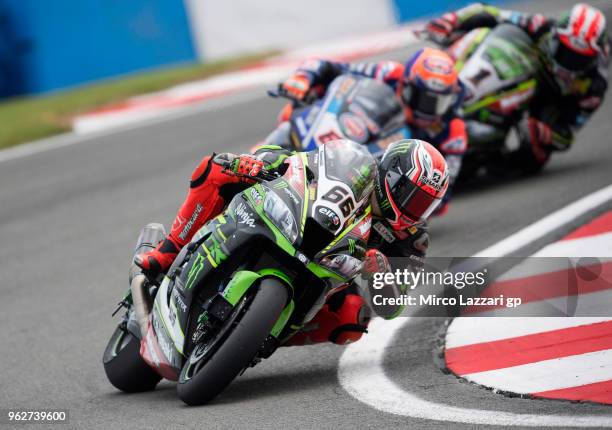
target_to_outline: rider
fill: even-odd
[[[434,147],[423,141],[410,139],[395,142],[388,147],[378,165],[377,177],[371,199],[373,219],[364,266],[364,272],[390,272],[390,266],[386,256],[410,258],[416,267],[422,263],[428,244],[428,232],[424,221],[437,207],[445,194],[448,184],[448,170],[444,158]],[[188,194],[175,219],[169,234],[152,252],[134,257],[134,261],[151,279],[167,271],[179,252],[205,223],[220,213],[232,197],[253,183],[252,177],[257,177],[262,169],[284,173],[287,167],[285,160],[293,153],[277,146],[260,147],[253,155],[214,154],[204,157],[192,175]],[[321,310],[310,323],[307,330],[298,333],[291,338],[290,345],[330,341],[341,344],[358,340],[366,330],[369,319],[369,307],[353,286],[331,296]],[[230,161],[231,168],[224,168],[220,163]]]
[[[278,88],[298,101],[308,100],[313,96],[322,98],[328,86],[337,76],[348,73],[375,79],[389,85],[395,92],[404,109],[406,123],[411,131],[412,137],[432,143],[444,155],[449,167],[451,188],[459,172],[463,155],[467,148],[467,136],[464,122],[458,115],[458,109],[461,104],[463,93],[463,88],[458,79],[451,56],[440,50],[431,48],[423,48],[414,53],[405,64],[393,61],[387,61],[376,63],[358,63],[354,64],[340,63],[323,60],[311,60],[304,63],[286,80]],[[288,127],[281,124],[268,141],[275,141],[281,143],[288,140]],[[442,215],[447,211],[450,192],[448,192],[443,203],[437,211],[436,215]]]
[[[433,40],[443,45],[450,45],[468,31],[480,27],[494,27],[499,24],[506,23],[518,26],[530,36],[540,51],[548,77],[538,84],[538,90],[529,109],[528,116],[521,125],[524,144],[532,149],[535,163],[540,166],[546,162],[551,152],[567,150],[573,143],[574,132],[581,128],[602,103],[607,87],[607,71],[609,62],[610,46],[605,17],[600,10],[585,4],[577,4],[570,10],[562,14],[558,20],[546,18],[543,14],[529,14],[499,9],[495,7],[476,3],[454,12],[447,13],[429,22],[426,28],[429,35]]]

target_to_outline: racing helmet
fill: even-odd
[[[407,114],[416,125],[423,124],[424,126],[437,121],[447,113],[452,106],[456,104],[460,90],[460,86],[454,60],[446,53],[440,50],[431,48],[423,48],[415,53],[406,64],[400,92],[401,99],[406,108]]]
[[[441,153],[430,144],[424,141],[415,139],[406,139],[392,143],[384,153],[378,165],[378,176],[375,186],[375,192],[378,204],[383,216],[394,230],[399,231],[420,224],[426,220],[439,205],[446,192],[449,182],[449,175],[447,163]]]
[[[564,13],[553,27],[544,48],[549,58],[551,71],[559,85],[565,88],[572,83],[576,76],[582,72],[587,71],[597,66],[599,53],[608,54],[608,38],[606,30],[606,20],[604,14],[599,10],[589,5],[578,3],[569,11]]]

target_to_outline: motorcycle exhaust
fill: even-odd
[[[142,273],[137,275],[133,278],[130,286],[133,304],[136,317],[142,338],[146,336],[148,325],[148,318],[151,310],[151,306],[149,296],[147,292],[145,292],[145,284],[146,278]]]
[[[148,320],[152,305],[150,296],[146,286],[147,280],[141,269],[132,261],[129,273],[130,289],[136,318],[143,338],[146,334],[148,326]],[[148,252],[156,247],[159,242],[167,235],[164,226],[158,223],[149,223],[140,232],[134,252],[133,257]]]

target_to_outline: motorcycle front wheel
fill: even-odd
[[[265,341],[282,312],[288,299],[288,289],[276,278],[264,278],[258,287],[252,288],[238,303],[224,325],[213,338],[195,346],[182,369],[177,386],[178,397],[189,405],[199,405],[206,404],[219,394],[241,371],[251,364],[259,348]]]

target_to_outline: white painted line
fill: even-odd
[[[385,350],[391,343],[395,334],[408,322],[409,318],[399,318],[389,321],[378,318],[371,322],[368,335],[363,337],[360,341],[349,345],[341,356],[339,366],[339,380],[344,389],[351,395],[360,401],[380,411],[414,418],[457,423],[508,426],[553,427],[610,427],[611,420],[609,416],[546,415],[512,413],[500,411],[463,408],[430,402],[400,388],[385,373],[382,365]]]
[[[488,410],[462,408],[426,401],[402,389],[386,376],[382,364],[386,349],[391,343],[395,335],[409,319],[404,317],[389,321],[375,318],[370,325],[369,334],[357,342],[348,346],[340,358],[338,374],[340,383],[347,392],[360,401],[380,411],[416,418],[457,423],[511,426],[551,427],[610,427],[611,420],[610,416],[590,416],[522,414]],[[590,211],[612,199],[612,184],[583,198],[567,206],[528,226],[498,243],[480,252],[475,256],[488,257],[501,257],[511,253],[554,231],[579,216]]]
[[[545,247],[533,255],[535,257],[587,257],[612,257],[612,232],[580,238],[560,241]]]
[[[466,379],[485,386],[515,393],[526,394],[575,387],[604,381],[612,380],[612,349],[593,352],[541,361],[512,367],[462,375]],[[571,378],[563,377],[571,374]],[[612,418],[608,420],[612,425]]]
[[[598,323],[611,320],[611,317],[544,317],[522,318],[504,317],[488,318],[483,325],[482,317],[464,317],[455,319],[449,327],[446,339],[446,349],[479,343],[484,343],[509,338],[524,336],[533,334]]]
[[[492,246],[474,255],[474,257],[500,257],[508,255],[558,229],[572,220],[592,210],[606,202],[612,199],[612,185],[609,185],[572,203],[532,224]]]

